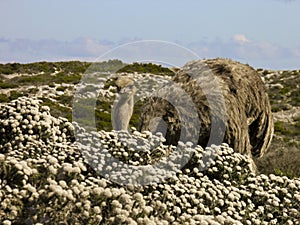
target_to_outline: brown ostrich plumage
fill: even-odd
[[[149,130],[152,118],[162,118],[167,127],[165,134],[167,140],[166,143],[176,145],[184,134],[184,140],[196,133],[199,133],[198,144],[205,148],[209,144],[220,144],[215,142],[221,141],[229,144],[235,151],[257,157],[261,157],[267,150],[270,144],[273,133],[273,120],[268,96],[263,82],[257,71],[248,65],[244,64],[228,59],[217,58],[219,59],[200,60],[189,62],[180,70],[176,74],[173,79],[174,84],[178,84],[183,91],[187,94],[192,101],[198,114],[199,124],[184,124],[190,127],[182,132],[183,127],[178,112],[178,106],[175,106],[166,100],[156,97],[151,98],[144,106],[140,122],[139,130]],[[172,101],[177,101],[185,102],[186,97],[175,91],[167,95],[173,96]],[[218,132],[218,128],[211,134],[211,129],[212,123],[217,124],[220,128]],[[215,135],[215,139],[211,139],[210,135]],[[196,116],[195,115],[186,115],[191,118]],[[185,111],[190,112],[188,106]],[[224,127],[225,133],[221,134]],[[170,92],[173,90],[168,87]]]

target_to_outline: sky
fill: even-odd
[[[71,60],[94,61],[100,56],[121,45],[135,41],[152,40],[175,43],[193,51],[201,58],[209,58],[224,57],[247,63],[256,68],[277,69],[300,69],[300,0],[211,0],[207,1],[197,0],[125,0],[53,0],[49,1],[41,0],[0,0],[0,63],[12,62],[61,61]],[[160,47],[155,52],[160,55]],[[139,51],[144,52],[143,47]]]

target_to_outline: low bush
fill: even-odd
[[[56,91],[63,91],[63,92],[67,89],[69,88],[64,86],[60,86],[56,88]]]
[[[40,98],[41,101],[42,99],[42,105],[45,106],[49,106],[47,107],[51,108],[51,114],[56,117],[61,117],[66,118],[70,121],[72,121],[72,109],[67,107],[65,107],[56,102],[54,102],[46,98]]]
[[[67,107],[72,107],[73,101],[73,96],[67,95],[61,95],[59,96],[58,96],[55,98],[58,102]]]
[[[27,94],[22,93],[24,92],[19,92],[15,90],[11,91],[10,90],[9,100],[14,100],[18,98],[23,96],[27,96]]]
[[[14,88],[18,87],[18,85],[13,83],[9,83],[5,81],[0,81],[0,88],[3,89],[7,89]]]
[[[160,75],[174,76],[174,72],[167,68],[163,67],[160,65],[149,63],[132,63],[134,64],[127,65],[117,71],[117,73],[123,73],[121,72],[132,73],[136,72],[139,73],[150,73]]]
[[[300,178],[290,179],[285,176],[267,175],[256,175],[252,172],[250,159],[246,156],[237,153],[227,145],[213,146],[204,150],[199,146],[192,148],[190,144],[179,144],[181,150],[194,152],[184,169],[174,169],[175,164],[167,160],[162,161],[174,170],[173,174],[160,182],[152,180],[163,171],[146,169],[144,173],[127,173],[131,171],[120,170],[119,164],[103,164],[98,157],[105,160],[111,159],[112,155],[135,165],[142,165],[146,162],[158,162],[175,149],[175,147],[162,145],[163,139],[148,132],[140,133],[108,132],[102,131],[90,133],[83,130],[79,134],[82,145],[89,147],[81,149],[74,142],[74,130],[81,127],[75,127],[65,119],[51,116],[49,108],[41,105],[40,101],[23,97],[1,106],[0,111],[0,181],[0,223],[5,224],[119,224],[214,224],[218,225],[237,224],[297,224],[300,218]],[[148,185],[142,186],[132,184],[122,176],[129,176],[132,181],[139,177],[151,181]],[[115,172],[115,177],[120,178],[119,182],[112,182],[109,172]],[[214,156],[212,160],[202,160]],[[122,181],[130,184],[122,186]],[[105,153],[106,148],[111,154]],[[140,157],[136,156],[133,152],[138,153]]]
[[[0,94],[0,103],[9,102],[10,101],[8,96],[5,94]]]

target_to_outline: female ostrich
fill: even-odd
[[[119,130],[123,130],[127,131],[130,119],[132,115],[134,106],[134,96],[136,92],[136,87],[134,86],[134,82],[131,78],[127,77],[119,77],[116,82],[116,86],[117,86],[119,92],[119,96],[113,107],[112,117],[113,123],[113,129],[117,131]]]
[[[257,71],[248,65],[243,64],[227,59],[217,59],[192,61],[186,64],[182,69],[177,72],[173,78],[175,83],[180,85],[183,90],[188,93],[197,109],[197,113],[200,120],[200,125],[194,128],[199,130],[199,135],[198,144],[205,148],[210,138],[212,119],[218,120],[221,115],[226,115],[225,134],[224,138],[221,137],[222,132],[213,134],[214,137],[218,135],[237,152],[256,157],[262,157],[267,150],[270,144],[273,133],[273,122],[270,104],[263,82]],[[151,122],[152,118],[163,118],[168,127],[166,135],[166,143],[176,145],[181,135],[181,128],[180,119],[175,108],[168,102],[158,98],[153,98],[143,106],[143,111],[140,117],[140,125],[139,130],[149,130],[149,126]],[[213,105],[208,103],[206,95],[198,84],[189,74],[194,74],[194,72],[203,74],[199,78],[199,82],[205,85],[212,96],[218,96],[218,93],[214,93],[214,84],[212,79],[205,74],[213,73],[220,85],[221,95],[223,95],[226,106],[226,112],[221,112],[222,107],[219,107],[220,103],[216,100]],[[174,92],[174,96],[179,99],[184,98],[179,94]]]

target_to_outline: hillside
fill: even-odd
[[[44,62],[28,64],[10,64],[0,65],[0,102],[8,102],[21,96],[36,96],[43,101],[43,105],[50,106],[52,115],[66,117],[70,122],[72,119],[72,104],[74,92],[74,87],[80,80],[83,74],[87,69],[92,70],[114,71],[131,73],[135,72],[144,73],[151,73],[159,75],[165,74],[171,77],[173,72],[153,65],[141,66],[134,64],[131,66],[126,66],[116,59],[115,61],[99,64],[91,67],[91,63],[79,62],[64,62],[52,63]],[[300,80],[300,70],[288,71],[275,71],[258,69],[265,82],[272,107],[275,123],[275,133],[269,153],[262,159],[258,160],[257,163],[261,172],[267,174],[271,173],[287,175],[291,177],[300,175],[300,139],[300,94],[299,90]],[[110,120],[110,109],[112,102],[108,104],[107,100],[99,99],[98,104],[98,109],[96,110],[97,128],[107,130],[111,129]],[[139,108],[140,102],[135,107],[136,112],[131,121],[131,126],[137,126]],[[109,84],[113,84],[113,80],[107,82],[108,88]],[[114,87],[110,90],[115,93]],[[111,96],[110,102],[114,96]]]
[[[273,112],[275,133],[273,139],[269,152],[265,157],[258,162],[260,170],[264,173],[271,173],[282,174],[290,176],[300,176],[300,95],[299,88],[300,84],[300,70],[288,71],[275,71],[261,70],[258,71],[261,73],[266,85],[270,100]]]
[[[181,143],[177,147],[164,144],[164,136],[133,130],[132,134],[124,132],[111,132],[111,107],[117,94],[116,77],[121,74],[145,81],[139,83],[135,107],[130,126],[137,127],[143,99],[139,99],[141,93],[151,95],[156,88],[170,80],[174,74],[171,70],[153,64],[141,65],[137,64],[127,65],[118,60],[94,64],[83,62],[72,62],[20,64],[12,64],[0,65],[0,219],[0,223],[6,225],[35,224],[44,225],[90,224],[94,225],[125,224],[131,225],[204,224],[224,225],[237,224],[300,224],[300,158],[299,71],[270,71],[258,69],[264,80],[269,94],[275,121],[275,135],[269,151],[264,157],[256,161],[260,173],[255,174],[249,157],[236,152],[226,144],[204,149],[200,146],[193,147],[190,143]],[[190,157],[182,169],[181,166],[182,154],[177,162],[175,152],[182,152]],[[79,121],[86,129],[70,122],[74,116],[78,118],[78,114],[83,114]],[[89,131],[94,122],[99,132]],[[77,112],[73,105],[86,107]],[[76,135],[78,145],[74,143],[74,131]],[[90,111],[96,120],[91,121]],[[96,110],[92,103],[96,99]]]

